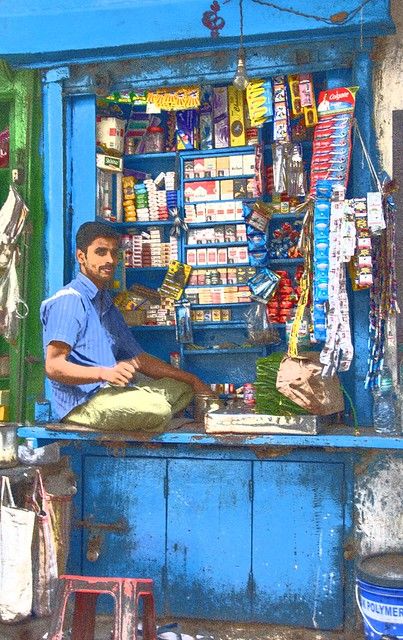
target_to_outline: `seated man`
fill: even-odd
[[[61,421],[102,430],[144,430],[161,433],[167,426],[173,415],[186,408],[195,393],[212,394],[211,389],[194,375],[176,368],[167,363],[144,352],[133,336],[107,290],[111,284],[117,264],[120,236],[111,228],[99,222],[86,222],[79,228],[76,238],[76,255],[81,272],[67,285],[41,304],[46,374],[51,381],[54,407]],[[148,377],[136,380],[138,372]]]

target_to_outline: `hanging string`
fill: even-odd
[[[243,34],[244,26],[243,7],[243,0],[239,0],[239,4],[240,22],[240,48],[242,51],[243,47]]]
[[[363,139],[356,119],[354,119],[353,126],[354,126],[354,130],[357,136],[362,148],[363,156],[364,156],[373,179],[376,185],[377,189],[380,193],[383,193],[382,186],[379,179],[376,171],[369,154]]]

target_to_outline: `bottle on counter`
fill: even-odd
[[[377,433],[394,435],[399,433],[398,397],[395,391],[392,374],[389,368],[384,366],[381,373],[381,378],[378,387],[374,387],[372,391],[373,395],[373,421],[374,429]]]

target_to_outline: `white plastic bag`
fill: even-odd
[[[34,512],[16,507],[11,490],[9,478],[2,475],[1,482],[0,525],[0,620],[7,623],[16,622],[30,616],[32,604],[32,563],[31,548],[35,516]]]

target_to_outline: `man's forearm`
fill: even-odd
[[[75,385],[99,382],[103,381],[104,368],[99,366],[87,366],[75,364],[64,359],[58,359],[50,363],[46,363],[46,374],[50,379],[67,384]]]
[[[136,358],[140,365],[139,370],[142,373],[147,376],[155,379],[159,379],[165,377],[169,377],[179,381],[184,382],[192,386],[197,379],[195,375],[172,366],[164,361],[145,353],[142,353]]]

